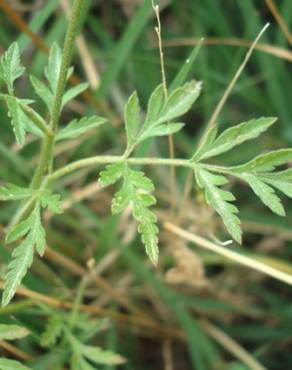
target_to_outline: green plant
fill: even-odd
[[[12,325],[0,324],[0,336],[1,340],[13,340],[23,338],[30,334],[28,330],[25,328],[21,327],[17,325]],[[29,368],[21,364],[17,361],[12,360],[4,358],[0,358],[0,369],[3,370],[30,370]]]
[[[191,158],[187,159],[173,158],[142,158],[133,156],[134,152],[142,142],[148,139],[175,134],[183,128],[181,117],[188,112],[199,97],[202,87],[202,82],[192,81],[171,89],[166,97],[164,84],[159,85],[150,96],[145,117],[140,106],[137,92],[132,94],[125,107],[124,116],[127,143],[124,153],[118,156],[96,156],[79,160],[54,170],[54,142],[71,139],[105,123],[107,119],[97,116],[85,117],[71,121],[64,128],[58,128],[62,109],[67,103],[87,88],[87,84],[80,84],[65,91],[66,85],[72,71],[70,64],[73,47],[73,42],[78,26],[78,15],[83,1],[76,0],[63,51],[55,44],[51,47],[47,66],[45,70],[46,84],[34,76],[29,78],[36,93],[47,107],[49,119],[45,119],[31,107],[32,100],[17,98],[14,89],[14,81],[23,75],[24,69],[21,65],[17,43],[12,44],[1,59],[0,66],[0,78],[7,86],[7,94],[1,94],[1,99],[6,102],[16,140],[20,145],[24,145],[26,133],[31,133],[39,137],[43,142],[38,165],[31,183],[26,187],[8,184],[0,189],[0,201],[23,201],[6,235],[6,243],[19,243],[12,253],[13,258],[8,267],[5,279],[5,287],[2,299],[2,306],[6,306],[11,300],[32,263],[35,250],[41,257],[46,249],[45,229],[42,224],[42,211],[47,209],[56,214],[61,212],[60,194],[53,194],[53,183],[65,175],[84,167],[96,165],[108,165],[100,173],[99,184],[104,187],[121,182],[122,186],[112,199],[112,214],[120,213],[130,206],[134,217],[138,222],[138,231],[150,259],[155,266],[158,261],[158,228],[155,213],[149,208],[156,203],[153,181],[142,172],[134,169],[135,165],[183,167],[190,169],[194,172],[197,186],[204,191],[207,203],[220,215],[227,230],[235,241],[241,243],[242,233],[237,207],[232,203],[235,199],[232,192],[221,187],[228,183],[228,176],[232,176],[247,183],[254,192],[274,213],[283,216],[285,212],[281,202],[274,189],[278,190],[291,197],[292,169],[276,171],[276,167],[284,165],[292,159],[292,149],[284,149],[265,153],[243,164],[228,167],[206,163],[207,159],[220,155],[249,140],[255,139],[272,125],[277,120],[273,117],[254,119],[237,125],[218,134],[216,126],[209,128]],[[46,331],[43,336],[43,343],[54,345],[59,337],[72,347],[72,370],[77,362],[77,369],[91,369],[86,359],[100,364],[102,356],[112,358],[107,363],[120,363],[121,359],[115,355],[85,345],[76,338],[68,328],[68,322],[60,320],[59,315],[51,317]],[[7,360],[5,369],[13,368],[13,363]]]
[[[138,229],[147,253],[154,264],[158,262],[158,230],[156,216],[149,208],[157,202],[151,193],[155,190],[153,183],[143,172],[134,170],[130,165],[160,165],[184,167],[192,169],[199,187],[204,190],[207,201],[221,217],[227,230],[235,241],[241,243],[242,235],[237,207],[232,203],[235,199],[232,192],[220,188],[228,182],[227,174],[246,182],[265,205],[277,214],[283,216],[285,212],[280,200],[273,189],[275,188],[291,198],[292,170],[274,171],[276,167],[287,163],[292,157],[292,149],[284,149],[265,153],[244,164],[228,167],[209,164],[204,161],[226,152],[248,140],[255,139],[275,122],[277,118],[261,118],[242,123],[226,130],[218,136],[216,127],[210,127],[191,159],[139,158],[130,156],[138,145],[146,139],[171,135],[181,130],[184,125],[179,120],[192,106],[201,94],[202,82],[192,81],[174,89],[165,97],[163,84],[159,85],[150,96],[145,118],[140,107],[137,91],[133,93],[126,104],[124,114],[127,144],[124,154],[120,156],[97,156],[83,159],[69,164],[57,170],[53,170],[53,149],[55,141],[71,139],[104,123],[105,119],[97,116],[87,117],[68,123],[64,128],[58,129],[59,120],[63,106],[86,88],[87,84],[82,84],[65,91],[66,82],[72,71],[70,64],[74,36],[77,25],[75,17],[82,1],[76,1],[71,23],[68,30],[62,55],[60,48],[55,43],[51,48],[47,67],[45,73],[48,85],[31,75],[31,82],[37,94],[47,106],[50,118],[48,124],[30,105],[33,101],[16,97],[14,91],[14,81],[22,75],[24,70],[20,63],[20,57],[17,44],[13,44],[2,57],[0,67],[0,77],[6,84],[8,93],[0,96],[6,102],[16,140],[23,145],[26,131],[42,137],[44,143],[40,156],[39,164],[29,187],[23,188],[10,183],[0,189],[0,197],[1,201],[16,200],[26,201],[16,218],[17,222],[10,228],[6,236],[7,244],[24,238],[14,250],[8,269],[2,303],[3,307],[8,304],[32,262],[34,251],[43,256],[45,245],[45,232],[41,220],[41,210],[47,208],[54,213],[61,212],[59,195],[53,194],[50,188],[52,182],[69,173],[83,167],[95,164],[110,164],[100,174],[100,184],[105,187],[122,180],[122,187],[115,195],[112,201],[112,214],[118,214],[130,205],[139,224]]]

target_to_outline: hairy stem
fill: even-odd
[[[38,165],[35,172],[30,185],[31,188],[39,188],[40,185],[42,181],[43,176],[46,172],[47,171],[52,158],[54,143],[54,135],[50,136],[45,137],[43,142],[41,151]]]
[[[47,177],[49,181],[55,180],[78,169],[99,164],[110,164],[124,161],[130,164],[139,165],[152,165],[175,166],[194,168],[195,164],[186,159],[179,159],[157,158],[126,158],[123,156],[95,156],[79,160],[63,167],[63,168],[57,170]]]
[[[65,38],[62,55],[62,60],[59,78],[58,79],[57,87],[52,109],[51,122],[50,121],[51,126],[54,131],[58,128],[59,120],[62,107],[62,100],[64,93],[67,80],[68,72],[72,58],[74,41],[80,22],[80,16],[82,7],[85,1],[83,0],[75,0],[72,9],[72,13],[70,18],[68,27]]]
[[[47,132],[43,142],[39,162],[30,185],[33,188],[38,188],[41,184],[43,176],[48,170],[52,161],[54,146],[54,136],[58,127],[62,106],[62,100],[64,93],[69,69],[73,51],[74,41],[79,26],[81,9],[85,0],[75,0],[72,8],[72,12],[65,38],[63,50],[61,67],[58,79],[56,94],[54,98],[50,123],[51,130]]]

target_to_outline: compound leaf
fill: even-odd
[[[2,299],[2,306],[6,306],[10,302],[27,271],[31,265],[33,260],[34,248],[42,256],[44,252],[46,243],[45,236],[45,231],[41,222],[41,215],[40,213],[41,201],[37,200],[34,208],[28,218],[12,228],[7,237],[9,243],[23,237],[25,237],[18,246],[12,251],[12,259],[8,265],[7,272],[5,276],[5,284]]]
[[[168,98],[165,97],[164,89],[162,84],[156,87],[156,88],[151,95],[148,104],[146,116],[143,124],[141,125],[140,109],[138,97],[136,92],[133,93],[129,99],[125,108],[125,119],[128,143],[127,142],[127,155],[134,149],[135,145],[148,138],[153,137],[169,135],[177,132],[183,127],[183,123],[168,123],[171,121],[181,116],[187,112],[198,97],[201,90],[201,83],[196,81],[192,81],[172,91]]]
[[[103,185],[109,185],[114,183],[121,178],[123,179],[122,187],[114,196],[112,202],[112,213],[117,214],[123,211],[128,205],[132,204],[133,208],[133,214],[135,218],[139,223],[138,227],[138,231],[141,235],[142,242],[145,246],[146,252],[154,265],[156,265],[158,261],[158,228],[156,224],[157,220],[155,214],[148,208],[156,203],[156,200],[150,193],[154,191],[154,186],[151,180],[145,176],[143,172],[130,169],[125,162],[107,166],[106,170],[101,172],[101,176],[100,183]]]
[[[34,241],[30,235],[16,248],[12,251],[12,260],[8,266],[8,270],[5,276],[5,283],[4,290],[2,298],[2,307],[6,306],[10,301],[13,297],[24,276],[26,275],[28,269],[31,265],[33,260],[33,256],[34,250],[33,245]]]

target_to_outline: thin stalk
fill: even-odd
[[[42,117],[38,114],[30,107],[28,105],[24,105],[24,103],[21,107],[25,114],[29,117],[36,127],[38,127],[44,134],[48,136],[52,136],[53,134],[52,130],[50,128]]]
[[[226,333],[219,328],[214,325],[210,322],[206,320],[201,320],[199,324],[206,333],[212,338],[216,341],[231,354],[237,359],[247,366],[251,370],[269,370],[256,360],[248,351],[247,351],[232,338]]]
[[[195,244],[200,247],[216,253],[228,259],[230,259],[244,266],[257,271],[265,274],[289,285],[292,285],[292,275],[284,272],[280,270],[274,268],[250,257],[236,252],[235,251],[216,244],[204,238],[193,233],[191,233],[171,223],[167,222],[164,225],[165,229],[178,236]]]
[[[83,159],[76,161],[57,170],[48,176],[48,181],[55,180],[65,175],[75,171],[82,168],[99,164],[108,164],[121,162],[125,162],[130,164],[139,165],[156,165],[182,167],[194,168],[195,164],[186,159],[157,158],[126,158],[123,156],[96,156]]]
[[[269,8],[275,19],[290,45],[291,47],[292,45],[292,34],[290,30],[289,29],[288,25],[285,20],[280,13],[276,5],[273,0],[265,0],[266,4]]]
[[[155,27],[156,35],[157,33],[159,51],[160,59],[161,70],[162,82],[165,100],[168,98],[168,91],[166,75],[165,70],[164,55],[162,43],[161,30],[161,26],[159,6],[154,4],[154,0],[152,0],[152,7],[155,13],[157,21],[157,27]],[[171,168],[171,181],[172,203],[172,211],[174,212],[176,204],[176,173],[175,168],[173,165]],[[172,160],[175,156],[174,141],[171,133],[168,137],[169,155]]]
[[[85,0],[75,0],[73,5],[72,12],[65,38],[63,50],[61,67],[57,87],[56,94],[54,98],[50,123],[51,128],[50,133],[45,136],[42,146],[39,162],[36,170],[30,185],[33,188],[38,188],[41,184],[43,176],[49,169],[52,163],[54,146],[54,134],[58,127],[62,106],[62,100],[64,93],[69,69],[73,51],[74,41],[79,26],[81,9]]]
[[[22,310],[35,306],[36,302],[35,300],[31,299],[26,299],[15,303],[11,303],[7,306],[3,307],[0,308],[0,315],[10,315],[15,314],[22,311]]]
[[[58,128],[59,120],[62,107],[62,100],[64,93],[67,80],[68,72],[70,65],[73,53],[73,47],[74,41],[80,22],[80,16],[82,8],[85,2],[84,0],[75,0],[72,8],[72,12],[67,31],[65,38],[62,56],[62,61],[61,66],[60,73],[57,85],[56,93],[53,104],[52,111],[51,120],[50,124],[54,132]]]
[[[199,144],[199,147],[201,147],[205,141],[208,130],[213,127],[216,126],[217,120],[230,94],[242,73],[252,54],[252,53],[256,46],[259,40],[269,26],[268,22],[262,29],[259,33],[255,40],[254,40],[245,56],[245,57],[242,63],[236,72],[226,89],[222,97],[218,103],[209,121],[205,130],[205,134],[202,137]]]
[[[39,162],[31,182],[30,187],[33,188],[37,188],[40,186],[43,176],[48,169],[52,157],[54,145],[54,136],[46,136],[44,139],[42,146]]]
[[[74,327],[75,327],[78,320],[78,316],[80,309],[80,307],[83,301],[85,290],[87,286],[89,281],[89,277],[86,273],[81,280],[81,281],[77,290],[73,308],[72,307],[71,313],[69,317],[69,322],[68,324],[71,331],[72,331]]]

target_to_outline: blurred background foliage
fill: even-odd
[[[109,319],[106,330],[90,342],[115,351],[127,358],[127,363],[119,367],[126,370],[166,369],[232,370],[257,369],[284,370],[292,368],[292,328],[291,287],[202,250],[160,228],[160,266],[155,270],[148,263],[131,218],[126,214],[119,217],[110,216],[110,200],[113,189],[100,190],[97,184],[97,170],[87,169],[69,175],[54,186],[62,193],[66,212],[53,218],[46,214],[48,248],[44,260],[37,260],[24,282],[28,290],[21,291],[14,303],[0,311],[0,322],[18,322],[31,330],[32,335],[9,348],[1,345],[4,354],[29,362],[33,369],[65,369],[64,348],[44,350],[39,345],[40,333],[44,330],[47,316],[71,310],[82,279],[88,278],[80,309],[93,317],[105,317]],[[190,158],[201,134],[225,89],[242,61],[249,45],[266,22],[271,22],[218,119],[219,128],[225,128],[254,117],[275,116],[280,117],[274,128],[257,140],[221,157],[219,162],[227,164],[240,163],[265,150],[292,146],[292,108],[290,91],[292,86],[292,0],[273,1],[269,0],[164,0],[159,2],[167,79],[170,84],[200,39],[205,38],[188,77],[203,80],[204,88],[200,99],[185,119],[187,124],[183,132],[175,136],[176,157]],[[60,166],[79,158],[103,153],[120,154],[124,148],[123,107],[130,93],[136,89],[144,108],[152,90],[162,80],[155,30],[156,21],[150,1],[132,0],[87,1],[82,16],[84,20],[83,30],[78,39],[74,58],[75,78],[91,83],[87,93],[69,105],[64,112],[62,121],[64,125],[73,117],[89,114],[99,114],[108,118],[109,122],[94,133],[56,146],[56,164]],[[14,41],[18,42],[28,72],[42,78],[47,48],[55,41],[62,44],[66,26],[66,13],[71,7],[69,0],[1,1],[0,6],[0,54]],[[286,199],[287,218],[271,215],[241,183],[235,183],[233,189],[237,197],[244,229],[243,253],[292,274],[292,218],[291,203]],[[189,185],[188,174],[183,170],[176,171],[177,199],[171,199],[169,170],[145,168],[156,184],[156,194],[159,200],[156,212],[161,223],[171,217],[172,222],[205,237],[223,241],[227,238],[218,219],[205,204],[201,194]],[[30,137],[23,149],[15,145],[4,105],[0,105],[0,179],[22,185],[27,184],[36,164],[39,142]],[[137,152],[139,156],[168,156],[167,139],[144,144]],[[40,112],[45,113],[45,107],[37,99],[27,78],[17,84],[19,96],[34,99]],[[14,212],[16,205],[0,205],[0,219],[2,232]],[[1,238],[0,250],[3,270],[10,253]],[[178,211],[174,217],[170,215],[170,205],[174,200]],[[114,365],[102,367],[107,370],[117,369]]]

